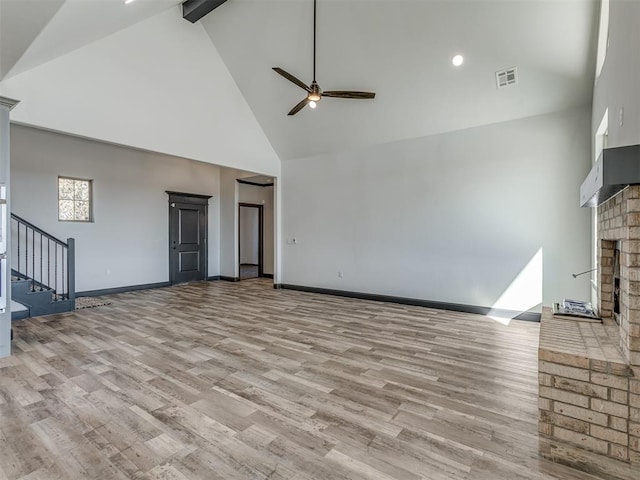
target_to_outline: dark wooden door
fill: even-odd
[[[174,284],[207,279],[207,205],[203,203],[202,196],[189,197],[185,194],[170,194],[169,205],[169,246],[170,268],[170,283]]]

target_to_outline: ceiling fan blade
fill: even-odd
[[[289,73],[278,67],[273,67],[273,70],[291,82],[297,85],[308,92],[311,92],[311,89],[300,80],[294,76]]]
[[[325,97],[339,98],[356,99],[371,99],[375,98],[375,92],[350,91],[324,91],[321,95]]]
[[[297,113],[309,103],[309,102],[308,98],[305,98],[290,110],[288,114],[290,116],[294,115]]]

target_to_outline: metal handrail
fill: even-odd
[[[30,289],[32,292],[48,290],[52,290],[52,301],[75,300],[75,241],[72,237],[65,242],[46,232],[18,215],[11,213],[11,231],[14,236],[12,242],[12,248],[16,254],[11,256],[12,262],[11,268],[14,275],[31,281]]]
[[[34,230],[38,233],[49,239],[58,243],[65,247],[68,247],[68,244],[65,242],[46,232],[23,218],[11,212],[11,218],[25,225]]]

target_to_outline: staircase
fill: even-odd
[[[12,312],[12,318],[16,319],[71,311],[75,309],[75,241],[71,237],[64,242],[45,232],[26,220],[12,213],[11,218],[11,226],[12,244],[11,248],[12,300],[23,305],[26,309]]]

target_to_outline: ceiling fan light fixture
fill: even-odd
[[[306,96],[289,111],[288,115],[291,116],[296,114],[300,111],[308,104],[311,108],[316,108],[318,103],[323,96],[328,97],[348,99],[372,99],[376,97],[374,92],[351,91],[347,90],[322,91],[316,81],[316,6],[317,0],[313,0],[313,81],[309,86],[293,75],[278,67],[271,67],[274,71],[302,89],[306,92]]]

